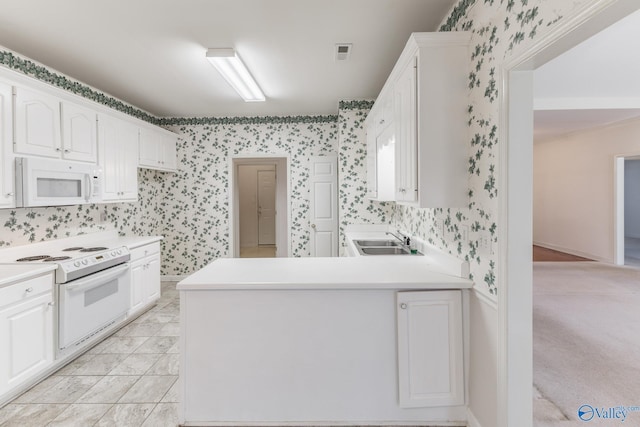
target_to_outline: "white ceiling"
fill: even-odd
[[[166,117],[336,114],[338,100],[355,99],[375,99],[412,32],[435,31],[456,0],[23,0],[0,0],[0,44],[153,114]],[[267,103],[244,103],[205,59],[206,49],[234,47],[265,92]],[[350,61],[337,63],[334,59],[335,43],[354,43]]]
[[[534,73],[534,139],[538,141],[553,138],[570,133],[599,127],[640,116],[640,43],[640,11],[623,19],[560,56],[537,69]]]

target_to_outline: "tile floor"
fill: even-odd
[[[119,427],[138,426],[177,426],[177,386],[179,355],[178,347],[179,329],[179,298],[174,282],[163,282],[161,298],[156,306],[78,358],[0,409],[0,426],[38,427],[45,426],[115,426]]]

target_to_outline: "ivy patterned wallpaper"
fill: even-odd
[[[165,264],[163,274],[185,274],[228,251],[227,200],[229,155],[241,153],[288,153],[293,158],[292,181],[294,190],[293,211],[293,251],[296,256],[308,255],[308,205],[307,166],[308,156],[338,151],[340,166],[340,229],[351,223],[372,222],[391,223],[471,262],[471,274],[479,290],[495,298],[498,290],[496,284],[497,255],[480,250],[478,240],[480,232],[490,233],[494,249],[497,243],[497,216],[500,191],[496,184],[497,171],[499,104],[498,73],[502,64],[513,52],[550,29],[565,16],[599,0],[460,0],[440,26],[440,31],[470,31],[472,35],[470,51],[468,122],[459,125],[469,127],[469,206],[464,209],[420,209],[392,204],[377,204],[364,200],[365,139],[362,123],[371,104],[368,100],[341,102],[338,116],[241,118],[230,119],[220,118],[157,118],[11,52],[0,50],[0,64],[147,121],[173,129],[182,135],[179,150],[180,171],[176,174],[140,170],[140,197],[139,203],[80,206],[55,208],[0,210],[0,246],[13,245],[67,236],[86,231],[114,228],[123,233],[150,234],[165,234],[164,248]],[[468,242],[461,238],[465,227],[469,232]],[[101,213],[107,214],[107,221],[100,222]]]

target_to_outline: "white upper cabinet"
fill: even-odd
[[[393,199],[399,203],[409,204],[423,208],[440,208],[463,207],[468,205],[467,150],[469,136],[467,123],[468,93],[467,82],[469,33],[464,32],[413,33],[386,83],[367,120],[369,126],[383,106],[393,102],[393,118],[395,154],[393,163],[395,182]],[[375,174],[379,186],[382,181],[380,175],[386,172],[377,161]],[[373,143],[368,140],[368,154],[372,151]],[[376,198],[380,199],[380,190],[378,186]],[[380,153],[378,145],[376,153]]]
[[[138,154],[138,127],[126,121],[100,113],[98,120],[98,128],[99,164],[102,170],[102,198],[103,202],[126,201],[133,201],[137,200],[138,185],[137,178]]]
[[[392,98],[385,98],[386,102],[372,110],[365,124],[367,141],[367,157],[366,161],[367,171],[367,197],[372,200],[383,201],[390,201],[395,200],[394,194],[395,182],[394,170],[395,130]]]
[[[62,123],[62,130],[63,152],[62,157],[66,159],[96,163],[97,161],[97,115],[95,111],[69,102],[64,101],[61,103]]]
[[[177,136],[168,131],[143,127],[140,129],[139,150],[139,166],[142,168],[156,169],[166,171],[177,171],[176,144]]]
[[[41,156],[93,163],[97,163],[97,145],[96,112],[92,110],[67,101],[61,101],[58,97],[17,85],[14,89],[15,99],[15,154]]]
[[[60,157],[62,153],[62,148],[60,126],[60,103],[58,98],[39,91],[20,86],[14,87],[15,103],[15,153],[51,157]]]
[[[0,208],[10,208],[15,207],[15,200],[14,183],[15,179],[14,172],[14,163],[12,139],[13,130],[12,127],[12,86],[8,83],[0,82]]]

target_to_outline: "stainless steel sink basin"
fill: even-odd
[[[391,240],[354,240],[354,242],[357,246],[364,247],[390,247],[399,246],[398,242]]]
[[[359,249],[363,255],[412,255],[409,251],[401,247],[361,247]]]

